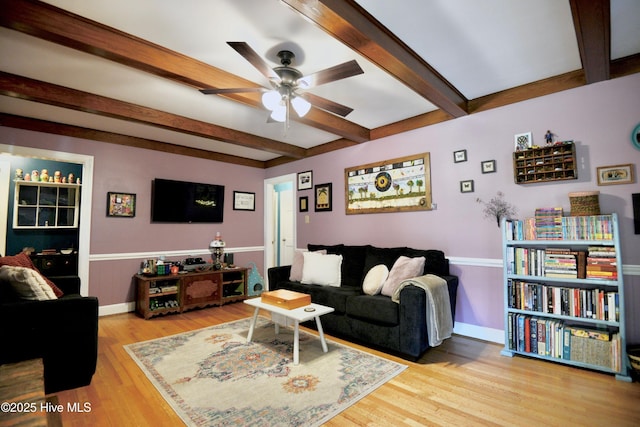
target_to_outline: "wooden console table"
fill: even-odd
[[[0,426],[62,426],[60,411],[52,410],[59,406],[56,395],[45,397],[44,388],[44,368],[42,359],[34,359],[15,363],[0,365],[0,401],[2,405],[0,412]]]
[[[209,306],[219,306],[230,302],[241,301],[247,299],[248,268],[234,268],[229,269],[182,273],[173,275],[146,276],[138,274],[134,276],[137,289],[136,310],[138,314],[146,319],[163,314],[180,313],[191,309]]]

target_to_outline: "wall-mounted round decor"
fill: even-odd
[[[633,130],[631,134],[631,140],[632,144],[636,149],[640,150],[640,122]]]

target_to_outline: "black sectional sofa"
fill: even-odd
[[[98,298],[80,296],[80,279],[76,276],[51,278],[64,295],[55,300],[36,301],[20,299],[7,283],[0,282],[0,350],[0,364],[11,363],[37,358],[43,358],[45,389],[46,394],[88,385],[96,369],[98,345]]]
[[[419,250],[405,247],[389,248],[380,248],[368,245],[359,246],[345,245],[322,245],[308,244],[308,251],[326,250],[328,254],[342,255],[341,282],[339,287],[304,284],[298,281],[289,281],[291,266],[272,267],[268,270],[269,290],[285,289],[310,294],[312,302],[332,307],[336,310],[322,317],[323,328],[326,332],[345,339],[389,352],[410,360],[416,360],[429,348],[426,321],[427,300],[424,289],[411,285],[401,289],[399,303],[393,302],[389,296],[364,294],[362,284],[367,272],[376,265],[385,264],[390,271],[399,256],[416,257],[425,257],[424,274],[434,274],[443,278],[447,283],[452,315],[455,319],[456,296],[459,279],[449,273],[449,261],[440,250]],[[309,322],[307,326],[314,327],[314,323]]]

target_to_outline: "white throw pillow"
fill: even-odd
[[[370,295],[375,295],[379,294],[383,286],[389,275],[389,271],[385,264],[380,264],[371,268],[366,275],[363,284],[363,293]]]
[[[304,259],[302,279],[301,283],[308,284],[325,285],[339,287],[341,282],[341,273],[342,255],[327,254],[323,254],[315,252],[303,252]]]
[[[303,251],[299,250],[294,251],[294,255],[290,272],[289,281],[302,281],[302,275],[304,262]],[[316,252],[325,254],[328,252],[324,249]]]
[[[14,266],[2,266],[0,269],[0,280],[7,281],[18,295],[23,299],[30,300],[52,300],[57,298],[52,289],[38,272],[29,268]]]
[[[388,277],[383,286],[381,291],[382,295],[392,296],[397,288],[403,280],[418,277],[423,275],[424,266],[426,261],[425,257],[410,258],[405,256],[400,256],[393,265]]]

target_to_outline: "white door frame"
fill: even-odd
[[[0,156],[0,190],[0,206],[3,207],[0,211],[0,255],[4,256],[8,255],[6,252],[6,239],[8,219],[8,209],[3,208],[9,206],[9,186],[11,185],[10,176],[10,162],[3,160]]]
[[[82,188],[80,210],[78,261],[78,275],[81,280],[81,295],[87,296],[89,293],[89,266],[90,244],[91,218],[92,196],[93,188],[94,156],[25,147],[0,144],[0,160],[8,156],[19,156],[23,157],[47,159],[55,161],[75,163],[83,165],[82,178]]]
[[[268,289],[268,275],[266,273],[269,268],[274,266],[274,243],[275,241],[274,228],[276,220],[274,209],[274,187],[278,184],[286,182],[292,182],[293,186],[293,190],[291,194],[293,206],[296,206],[295,202],[296,194],[296,183],[297,177],[295,173],[267,179],[264,182],[264,260],[265,280],[267,283],[266,289]],[[294,209],[292,217],[293,227],[293,247],[297,248],[297,240],[296,209]]]

